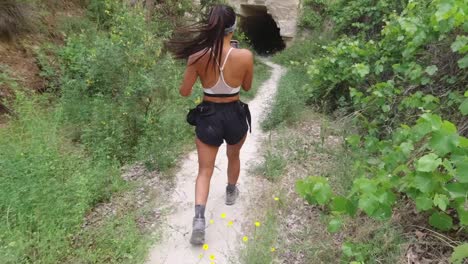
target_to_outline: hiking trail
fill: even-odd
[[[239,263],[238,256],[238,250],[242,243],[242,225],[251,223],[243,223],[244,216],[249,213],[245,210],[250,200],[255,198],[261,187],[259,181],[249,174],[249,167],[257,163],[261,155],[259,149],[265,135],[260,127],[260,122],[265,116],[275,97],[279,80],[285,71],[282,67],[265,59],[261,58],[262,62],[271,67],[271,76],[260,86],[255,98],[248,102],[252,116],[252,133],[248,135],[245,143],[241,151],[241,170],[238,184],[240,195],[235,205],[231,206],[225,205],[225,190],[227,182],[227,166],[226,147],[225,143],[220,147],[215,164],[215,169],[211,180],[210,191],[205,216],[207,225],[205,242],[208,246],[208,250],[204,250],[201,246],[192,246],[189,242],[192,229],[192,219],[194,215],[194,198],[195,184],[198,168],[197,152],[193,151],[184,158],[175,176],[176,185],[171,199],[167,201],[170,205],[171,210],[166,217],[161,241],[150,250],[146,264],[188,264],[213,262],[218,264]],[[214,256],[214,260],[210,260],[210,256]],[[221,215],[227,216],[223,219]]]

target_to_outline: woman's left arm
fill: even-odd
[[[180,94],[185,97],[190,96],[191,93],[194,85],[197,80],[198,76],[196,67],[194,63],[193,64],[193,59],[191,56],[188,60],[186,69],[184,74],[184,78],[181,86],[179,90]]]

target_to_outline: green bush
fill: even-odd
[[[324,19],[327,15],[327,2],[323,0],[304,0],[302,4],[303,5],[301,9],[302,12],[299,19],[299,24],[302,28],[311,29],[321,29]]]
[[[335,24],[335,31],[341,34],[354,35],[359,35],[366,38],[370,38],[378,36],[388,16],[394,13],[399,14],[404,8],[408,2],[407,0],[351,0],[336,0],[333,4],[329,4],[329,9],[330,15]]]
[[[393,14],[382,31],[379,41],[343,38],[324,47],[325,55],[312,60],[309,70],[312,88],[308,98],[318,105],[333,104],[333,109],[345,106],[354,111],[354,120],[362,129],[362,135],[352,135],[347,138],[347,143],[356,153],[361,152],[362,156],[357,159],[353,167],[356,175],[363,175],[354,181],[351,191],[344,196],[334,195],[326,177],[313,177],[297,183],[297,191],[310,203],[329,205],[333,215],[347,214],[354,216],[359,209],[374,219],[387,219],[391,217],[393,208],[400,193],[412,199],[418,211],[431,213],[427,223],[440,230],[449,231],[455,228],[465,228],[468,224],[468,213],[466,209],[467,171],[467,140],[452,122],[440,114],[457,121],[468,114],[468,99],[466,71],[468,46],[467,41],[462,32],[468,32],[464,1],[436,0],[427,5],[422,1],[411,1],[400,15]],[[425,50],[435,47],[451,60],[445,60]]]
[[[175,150],[192,134],[185,123],[182,115],[189,106],[189,101],[179,99],[178,88],[179,77],[182,73],[182,67],[170,58],[162,53],[162,39],[157,37],[165,34],[166,25],[158,20],[148,24],[138,8],[127,11],[123,10],[115,11],[115,15],[108,21],[109,33],[92,31],[87,34],[79,34],[70,36],[60,55],[65,67],[64,71],[61,103],[63,111],[64,120],[75,128],[75,139],[81,142],[95,155],[103,158],[116,159],[122,163],[133,160],[140,152],[148,154],[150,149],[154,158],[152,162],[165,168],[173,162],[180,151],[168,153],[168,148]],[[170,105],[170,110],[165,106]]]

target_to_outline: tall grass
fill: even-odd
[[[31,101],[18,94],[18,100],[15,106],[19,119],[10,123],[8,127],[0,130],[0,236],[0,258],[2,263],[55,263],[63,256],[68,254],[70,249],[70,241],[74,233],[80,229],[84,214],[95,204],[110,197],[112,193],[121,188],[117,167],[111,161],[93,160],[87,156],[81,147],[73,145],[62,133],[60,123],[60,114],[43,106],[49,98],[41,97]]]
[[[270,130],[282,124],[287,124],[298,120],[304,110],[305,104],[305,98],[302,93],[307,89],[307,82],[308,78],[306,72],[300,68],[296,68],[292,69],[289,69],[285,75],[282,78],[279,83],[277,94],[273,104],[272,109],[268,116],[262,123],[262,129]]]
[[[255,227],[253,231],[252,235],[248,240],[245,246],[241,251],[240,259],[241,263],[250,264],[263,264],[272,263],[275,256],[275,252],[278,242],[277,216],[274,208],[270,208],[266,213],[264,220],[259,227]]]
[[[67,37],[64,46],[47,47],[47,52],[37,52],[45,56],[55,55],[50,61],[45,57],[40,58],[39,63],[55,62],[57,67],[46,65],[44,74],[55,79],[53,93],[40,96],[23,96],[17,86],[17,100],[13,106],[18,118],[12,119],[7,127],[0,130],[0,263],[141,263],[148,246],[148,234],[143,234],[137,224],[138,212],[132,207],[125,214],[105,218],[101,226],[83,230],[82,225],[85,217],[95,205],[132,188],[121,179],[119,168],[123,164],[141,160],[154,169],[165,170],[174,165],[178,155],[184,151],[186,143],[192,141],[193,130],[185,122],[185,112],[195,102],[180,98],[177,87],[184,67],[162,52],[162,41],[168,33],[169,24],[161,20],[146,21],[141,9],[132,9],[123,5],[116,5],[104,12],[108,17],[106,28],[100,27],[90,20],[76,21],[67,26]],[[2,74],[0,82],[14,82],[6,74]],[[84,29],[74,25],[93,25]]]

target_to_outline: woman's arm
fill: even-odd
[[[246,49],[243,49],[244,55],[246,59],[245,58],[246,71],[244,75],[244,77],[242,85],[242,89],[246,91],[248,91],[251,89],[252,85],[254,70],[254,66],[253,55],[251,51]]]
[[[198,76],[197,71],[195,64],[192,63],[194,59],[193,60],[192,55],[188,60],[186,69],[184,74],[184,78],[179,90],[180,94],[185,97],[190,95],[192,91],[193,87],[193,86],[197,80]]]

